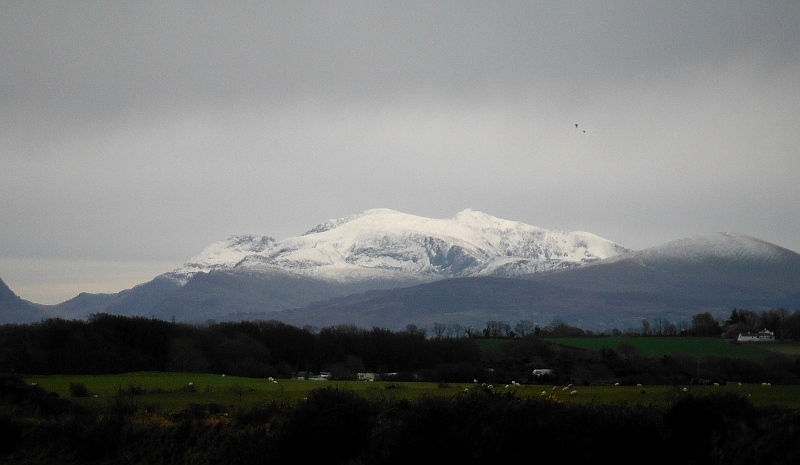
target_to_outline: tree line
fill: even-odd
[[[671,337],[683,336],[702,337],[722,337],[735,340],[740,333],[756,332],[766,329],[772,331],[777,339],[800,339],[800,310],[773,309],[757,312],[745,309],[733,309],[727,320],[718,320],[709,312],[696,313],[691,319],[674,322],[664,317],[655,317],[648,319],[641,319],[641,327],[632,327],[622,330],[615,328],[600,333],[575,327],[559,319],[554,320],[545,326],[523,319],[513,324],[503,321],[493,320],[487,321],[484,328],[456,324],[433,323],[430,336],[437,339],[448,338],[512,338],[543,337],[547,338],[562,337],[644,336]]]
[[[374,372],[398,381],[467,382],[507,383],[513,380],[524,383],[557,383],[686,384],[712,382],[739,382],[800,384],[800,357],[776,353],[768,355],[762,362],[713,356],[698,358],[685,354],[673,354],[656,357],[643,356],[631,344],[591,351],[556,344],[548,338],[587,336],[587,332],[560,322],[525,335],[501,338],[502,343],[494,349],[481,348],[479,337],[438,337],[412,325],[403,331],[340,325],[320,329],[300,328],[274,321],[233,322],[193,325],[146,318],[97,314],[86,320],[51,319],[32,324],[0,326],[0,372],[31,374],[113,374],[141,371],[200,372],[255,377],[286,378],[325,371],[334,379],[356,379],[358,372]],[[741,327],[742,310],[736,310],[729,324],[721,324],[703,313],[695,318],[690,334],[702,335],[710,325],[716,338],[726,327]],[[552,370],[547,376],[533,376],[533,370],[540,368]],[[782,321],[792,320],[793,315],[788,315]]]
[[[298,372],[314,372],[327,371],[342,379],[354,378],[357,372],[369,372],[406,374],[448,365],[478,365],[481,350],[473,342],[466,339],[428,339],[422,331],[394,331],[378,328],[369,330],[350,325],[339,325],[315,331],[274,321],[249,321],[216,323],[199,326],[147,318],[96,314],[85,320],[48,319],[34,324],[0,326],[0,371],[33,374],[111,374],[138,371],[203,372],[256,377],[276,377],[287,378]]]

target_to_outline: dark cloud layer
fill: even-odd
[[[380,206],[426,216],[449,217],[466,207],[548,228],[592,231],[629,247],[641,248],[693,234],[722,230],[750,234],[800,252],[800,189],[795,178],[800,169],[800,6],[795,2],[707,2],[701,6],[680,2],[574,2],[564,5],[547,2],[403,2],[388,4],[337,2],[169,3],[7,2],[0,7],[0,193],[9,202],[0,205],[0,266],[0,276],[14,287],[44,287],[18,272],[25,260],[170,263],[183,261],[212,241],[237,233],[261,233],[281,238],[303,232],[319,222]]]

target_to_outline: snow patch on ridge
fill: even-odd
[[[473,210],[463,210],[450,219],[435,219],[406,214],[388,209],[373,209],[354,215],[321,223],[302,235],[278,241],[266,236],[234,236],[211,245],[180,268],[169,274],[173,278],[184,282],[197,272],[224,271],[257,273],[277,270],[332,281],[359,281],[373,279],[402,279],[426,281],[454,277],[479,276],[515,276],[580,265],[615,256],[629,250],[591,233],[554,231],[498,218]]]

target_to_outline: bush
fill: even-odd
[[[82,383],[70,382],[69,388],[70,396],[73,397],[87,397],[91,394],[87,387]]]

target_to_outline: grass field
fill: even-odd
[[[138,409],[168,413],[176,413],[193,405],[216,405],[225,410],[267,404],[273,402],[294,403],[306,396],[311,390],[329,386],[352,391],[369,398],[407,399],[412,401],[425,396],[454,396],[468,389],[480,388],[474,384],[459,384],[441,385],[430,383],[282,380],[271,381],[267,379],[247,378],[206,374],[164,373],[148,373],[95,376],[30,376],[26,380],[66,398],[70,395],[69,383],[81,383],[90,390],[91,396],[71,399],[87,406],[103,407],[115,402],[122,391],[129,399],[134,399]],[[559,386],[526,385],[518,386],[495,385],[491,388],[496,392],[512,392],[519,397],[541,397],[542,390],[561,402],[581,404],[593,402],[609,403],[622,402],[633,404],[644,403],[664,403],[684,394],[682,387],[664,386],[579,386],[577,395],[571,396]],[[800,386],[773,386],[728,384],[721,386],[686,386],[688,392],[699,395],[722,391],[739,393],[747,397],[756,405],[777,405],[800,409]]]
[[[675,337],[616,337],[612,338],[572,338],[550,339],[550,341],[564,345],[592,350],[598,350],[602,348],[608,348],[619,351],[619,344],[625,343],[634,346],[641,355],[652,357],[658,357],[679,353],[701,358],[709,356],[720,356],[745,359],[762,363],[769,354],[776,352],[788,355],[800,355],[800,345],[787,343],[737,343],[727,340],[716,338]]]

